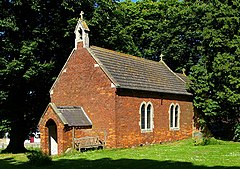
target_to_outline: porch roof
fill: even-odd
[[[80,127],[87,126],[92,126],[92,122],[91,121],[84,111],[82,107],[74,106],[58,106],[57,109],[58,113],[57,113],[61,120],[67,125],[71,127],[77,127],[82,126]]]

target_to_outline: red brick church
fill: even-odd
[[[74,138],[98,137],[100,142],[107,148],[131,147],[148,144],[155,144],[187,138],[192,136],[193,128],[193,111],[192,94],[186,90],[186,76],[174,73],[162,60],[158,62],[148,60],[141,58],[94,46],[89,46],[89,29],[83,18],[80,18],[75,29],[75,46],[50,91],[51,102],[47,107],[40,120],[39,125],[41,136],[41,147],[42,151],[51,155],[64,153],[67,149],[74,147]]]

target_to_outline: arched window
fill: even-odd
[[[174,105],[171,105],[170,108],[170,128],[173,128],[173,123],[174,109]]]
[[[179,125],[180,111],[180,106],[177,104],[171,104],[170,107],[169,111],[170,129],[179,129]]]
[[[150,129],[151,127],[151,105],[150,103],[147,107],[147,129]]]
[[[145,129],[145,104],[142,104],[141,109],[141,129]]]
[[[178,121],[179,111],[179,107],[177,104],[175,107],[175,115],[174,119],[175,123],[174,121],[174,127],[179,128],[178,123],[179,119]]]
[[[140,120],[141,130],[144,131],[152,131],[153,125],[153,107],[151,103],[150,102],[146,104],[144,101],[141,105],[140,112],[140,116],[141,116],[140,118],[141,122]]]

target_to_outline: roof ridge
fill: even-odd
[[[169,67],[167,65],[163,60],[159,61],[162,62],[165,67],[168,68],[169,71],[173,74],[179,79],[183,82],[186,83],[181,77],[180,77]]]
[[[107,52],[107,51],[113,53],[115,53],[121,56],[135,59],[146,61],[155,63],[159,63],[160,62],[148,59],[141,57],[135,56],[130,54],[122,53],[124,52],[115,51],[111,49],[107,49],[102,47],[94,46],[95,45],[89,47],[92,48],[96,48],[102,51]]]
[[[119,52],[95,46],[91,46],[88,48],[89,52],[109,78],[113,82],[117,88],[125,88],[137,90],[142,90],[163,92],[183,94],[187,95],[191,95],[186,89],[185,82],[182,78],[173,72],[167,65],[164,61],[159,61],[159,62],[138,57],[132,55]]]
[[[108,51],[112,53],[116,53],[120,55],[121,56],[130,57],[132,58],[141,60],[146,61],[153,63],[163,63],[164,66],[179,79],[185,83],[187,83],[180,77],[169,67],[167,65],[163,60],[160,60],[159,62],[152,60],[147,59],[145,58],[139,57],[129,54],[127,54],[120,52],[109,49],[104,48],[96,46],[93,45],[93,46],[90,47],[101,49],[99,50],[104,51]]]

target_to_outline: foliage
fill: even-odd
[[[239,1],[232,0],[231,3],[227,3],[219,1],[208,3],[199,2],[199,7],[204,15],[201,19],[201,24],[204,26],[201,32],[202,36],[201,44],[202,46],[198,53],[201,57],[197,65],[193,66],[191,70],[191,77],[192,83],[189,87],[194,94],[194,106],[198,109],[199,115],[203,123],[215,136],[229,139],[233,139],[233,128],[240,118],[240,95],[239,91],[240,77],[240,52],[240,34],[239,30],[240,22],[240,15],[238,11],[240,10],[240,5]]]
[[[226,143],[224,141],[218,140],[212,137],[203,137],[200,139],[196,139],[195,138],[194,143],[195,146],[199,146],[214,145],[223,145]]]
[[[240,76],[240,47],[239,25],[240,19],[240,4],[238,0],[192,1],[164,0],[159,1],[151,0],[144,0],[134,3],[130,1],[87,0],[75,1],[71,0],[65,1],[14,0],[14,1],[5,0],[1,3],[2,17],[0,23],[1,53],[0,64],[0,119],[8,122],[1,125],[1,130],[7,124],[11,129],[11,141],[8,148],[12,151],[23,148],[23,142],[30,130],[34,130],[43,111],[49,101],[48,91],[54,79],[62,67],[74,44],[74,37],[73,32],[77,17],[82,9],[85,13],[84,17],[88,23],[91,31],[91,38],[90,43],[96,45],[150,59],[158,61],[160,54],[165,54],[164,61],[175,71],[179,71],[184,67],[191,76],[190,89],[194,95],[194,104],[198,111],[202,123],[213,132],[222,127],[231,129],[229,139],[233,136],[235,126],[240,118],[240,95],[239,90]]]
[[[29,153],[28,152],[27,158],[29,159],[29,163],[32,165],[39,166],[44,166],[52,164],[52,158],[48,155],[47,155],[40,151],[33,151]]]
[[[236,141],[240,142],[240,124],[239,123],[235,125],[234,130],[234,136],[233,140]]]
[[[100,8],[96,10],[90,23],[91,28],[94,37],[100,37],[100,39],[94,39],[93,43],[97,45],[142,57],[158,61],[160,54],[165,54],[164,60],[170,67],[173,71],[181,71],[184,67],[190,75],[192,82],[189,87],[190,91],[194,94],[194,105],[199,112],[198,116],[203,127],[211,132],[217,137],[223,137],[229,139],[233,139],[234,128],[235,124],[239,123],[240,115],[240,95],[239,91],[240,77],[240,33],[239,29],[240,23],[240,2],[236,0],[194,1],[196,0],[187,1],[165,0],[161,1],[143,0],[135,3],[130,1],[124,1],[110,7]]]
[[[100,39],[92,38],[95,45],[97,45],[131,54],[153,60],[159,61],[160,53],[165,55],[164,59],[173,70],[181,70],[185,68],[189,71],[191,66],[197,63],[200,55],[195,55],[201,34],[196,28],[199,27],[198,22],[199,18],[195,16],[199,13],[193,14],[192,10],[193,6],[173,0],[167,1],[159,1],[145,0],[143,1],[137,1],[136,3],[129,1],[121,2],[116,5],[106,9],[100,9],[96,10],[90,23],[93,31],[91,33],[93,37],[99,37]]]
[[[0,137],[3,137],[5,133],[9,132],[10,131],[9,122],[9,121],[2,119],[1,118],[0,125]]]
[[[59,72],[71,50],[74,45],[74,36],[73,32],[76,21],[81,9],[86,9],[86,12],[93,13],[96,0],[68,1],[63,0],[61,1],[17,0],[4,0],[1,4],[2,14],[2,18],[0,22],[0,36],[1,40],[0,61],[0,77],[1,81],[0,86],[0,121],[4,120],[9,122],[11,141],[6,151],[15,152],[24,151],[23,143],[31,129],[35,130],[40,117],[49,101],[49,89],[53,82],[54,78]],[[2,129],[7,127],[4,123],[0,123]]]

